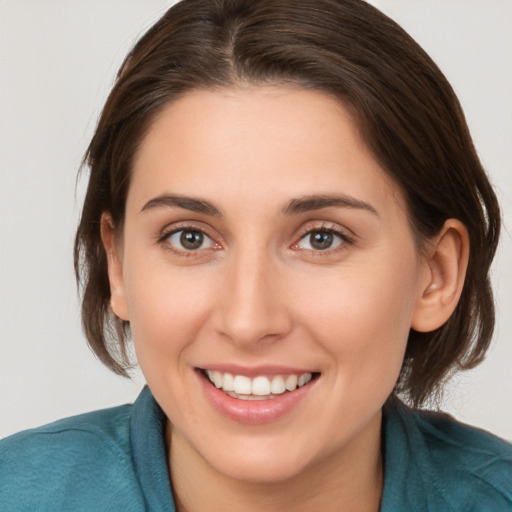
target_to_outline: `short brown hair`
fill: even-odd
[[[446,324],[431,333],[410,332],[404,363],[396,389],[417,407],[441,388],[445,378],[457,370],[470,368],[482,361],[494,331],[494,308],[488,273],[496,248],[501,225],[498,202],[476,153],[460,104],[447,80],[430,58],[401,27],[363,0],[183,0],[174,6],[139,40],[122,65],[83,161],[90,170],[89,183],[75,242],[75,271],[82,288],[82,322],[89,344],[101,360],[116,373],[127,376],[129,325],[112,314],[106,257],[100,234],[101,213],[109,211],[117,228],[122,228],[133,157],[149,125],[166,104],[193,89],[236,87],[241,84],[289,84],[322,91],[338,99],[351,110],[369,150],[404,193],[412,228],[419,244],[438,233],[447,218],[457,218],[469,229],[470,257],[464,289],[457,308]]]

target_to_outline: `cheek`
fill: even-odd
[[[178,273],[170,271],[169,267],[159,262],[148,261],[146,265],[135,267],[137,271],[132,273],[128,272],[126,281],[126,293],[130,319],[131,330],[136,353],[142,369],[174,366],[178,363],[181,355],[194,340],[208,313],[208,306],[211,302],[211,286],[207,286],[204,277],[185,272]]]
[[[146,271],[132,275],[127,287],[127,298],[133,343],[139,366],[150,388],[166,407],[167,414],[180,424],[182,417],[196,418],[197,414],[193,400],[186,400],[187,390],[191,388],[190,355],[206,317],[210,298],[203,283],[202,294],[198,283],[194,280],[171,274],[168,269],[158,269],[157,265],[148,265]]]
[[[377,265],[359,270],[355,268],[348,269],[331,280],[324,282],[324,286],[312,286],[308,301],[303,305],[306,319],[305,324],[310,336],[316,340],[331,357],[338,368],[343,367],[337,377],[345,380],[345,385],[358,383],[357,387],[363,394],[379,380],[393,386],[401,367],[408,337],[416,293],[416,269],[414,263],[410,261],[396,267],[378,268]]]

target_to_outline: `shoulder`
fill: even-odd
[[[79,454],[85,456],[97,449],[101,449],[103,455],[116,458],[121,462],[128,452],[129,436],[129,422],[131,414],[131,405],[126,405],[118,407],[96,411],[60,420],[41,427],[20,432],[0,441],[0,453],[2,466],[12,460],[23,461],[29,464],[50,458],[58,458],[60,462],[69,463],[73,460],[66,456]]]
[[[467,464],[479,466],[483,464],[488,466],[500,461],[508,465],[512,463],[512,444],[484,430],[457,421],[448,414],[428,411],[420,411],[411,414],[430,448],[435,452],[440,451],[454,456],[456,460],[462,460]]]
[[[6,509],[25,510],[58,510],[62,509],[93,510],[95,500],[108,496],[117,509],[131,510],[134,504],[122,503],[126,496],[133,498],[133,491],[127,492],[127,488],[136,489],[136,483],[130,451],[130,420],[133,406],[127,405],[64,419],[42,427],[18,433],[0,441],[0,501]],[[103,502],[101,509],[108,510],[108,503]]]
[[[401,404],[397,404],[396,410],[408,448],[409,474],[416,487],[416,492],[428,494],[425,499],[430,504],[429,511],[438,508],[449,510],[468,510],[491,511],[512,510],[512,445],[486,431],[460,423],[447,414],[424,411],[414,411]],[[395,433],[401,430],[395,427]]]
[[[416,421],[422,433],[432,461],[442,474],[449,473],[452,478],[466,479],[474,485],[478,485],[490,492],[494,491],[508,500],[508,504],[512,507],[512,445],[486,431],[458,422],[447,414],[430,412],[421,412],[416,414]]]

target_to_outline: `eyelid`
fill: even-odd
[[[165,248],[173,253],[185,256],[197,256],[205,251],[212,250],[217,250],[223,247],[216,241],[215,237],[208,233],[208,229],[198,226],[194,221],[180,221],[167,226],[161,230],[156,239],[157,243],[164,245]],[[212,242],[213,246],[203,249],[192,250],[180,249],[171,245],[168,241],[169,237],[181,231],[195,231],[200,233]]]
[[[331,253],[346,249],[347,247],[355,244],[357,239],[356,235],[351,230],[342,227],[337,224],[331,222],[327,223],[323,221],[320,225],[316,225],[309,223],[306,226],[302,227],[297,236],[296,241],[292,244],[291,249],[295,248],[302,251],[308,251],[312,253],[323,254],[325,255]],[[323,250],[305,249],[298,248],[297,245],[307,236],[317,232],[327,232],[339,237],[343,242],[334,247]]]
[[[213,239],[212,235],[208,232],[211,231],[201,223],[194,220],[186,221],[180,221],[174,222],[168,225],[161,229],[157,235],[157,242],[163,241],[171,235],[179,231],[185,230],[196,231],[200,232],[212,239]]]

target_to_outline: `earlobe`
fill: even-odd
[[[417,304],[413,315],[411,327],[419,332],[430,332],[442,326],[450,317],[458,303],[464,284],[469,255],[469,238],[466,226],[456,219],[450,219],[445,222],[441,231],[430,244],[428,256],[425,260],[426,269],[424,282],[420,284]]]
[[[115,315],[121,319],[127,321],[129,320],[124,284],[122,264],[120,252],[113,221],[109,213],[103,212],[101,219],[101,236],[105,252],[107,257],[108,273],[111,295],[111,307]]]

